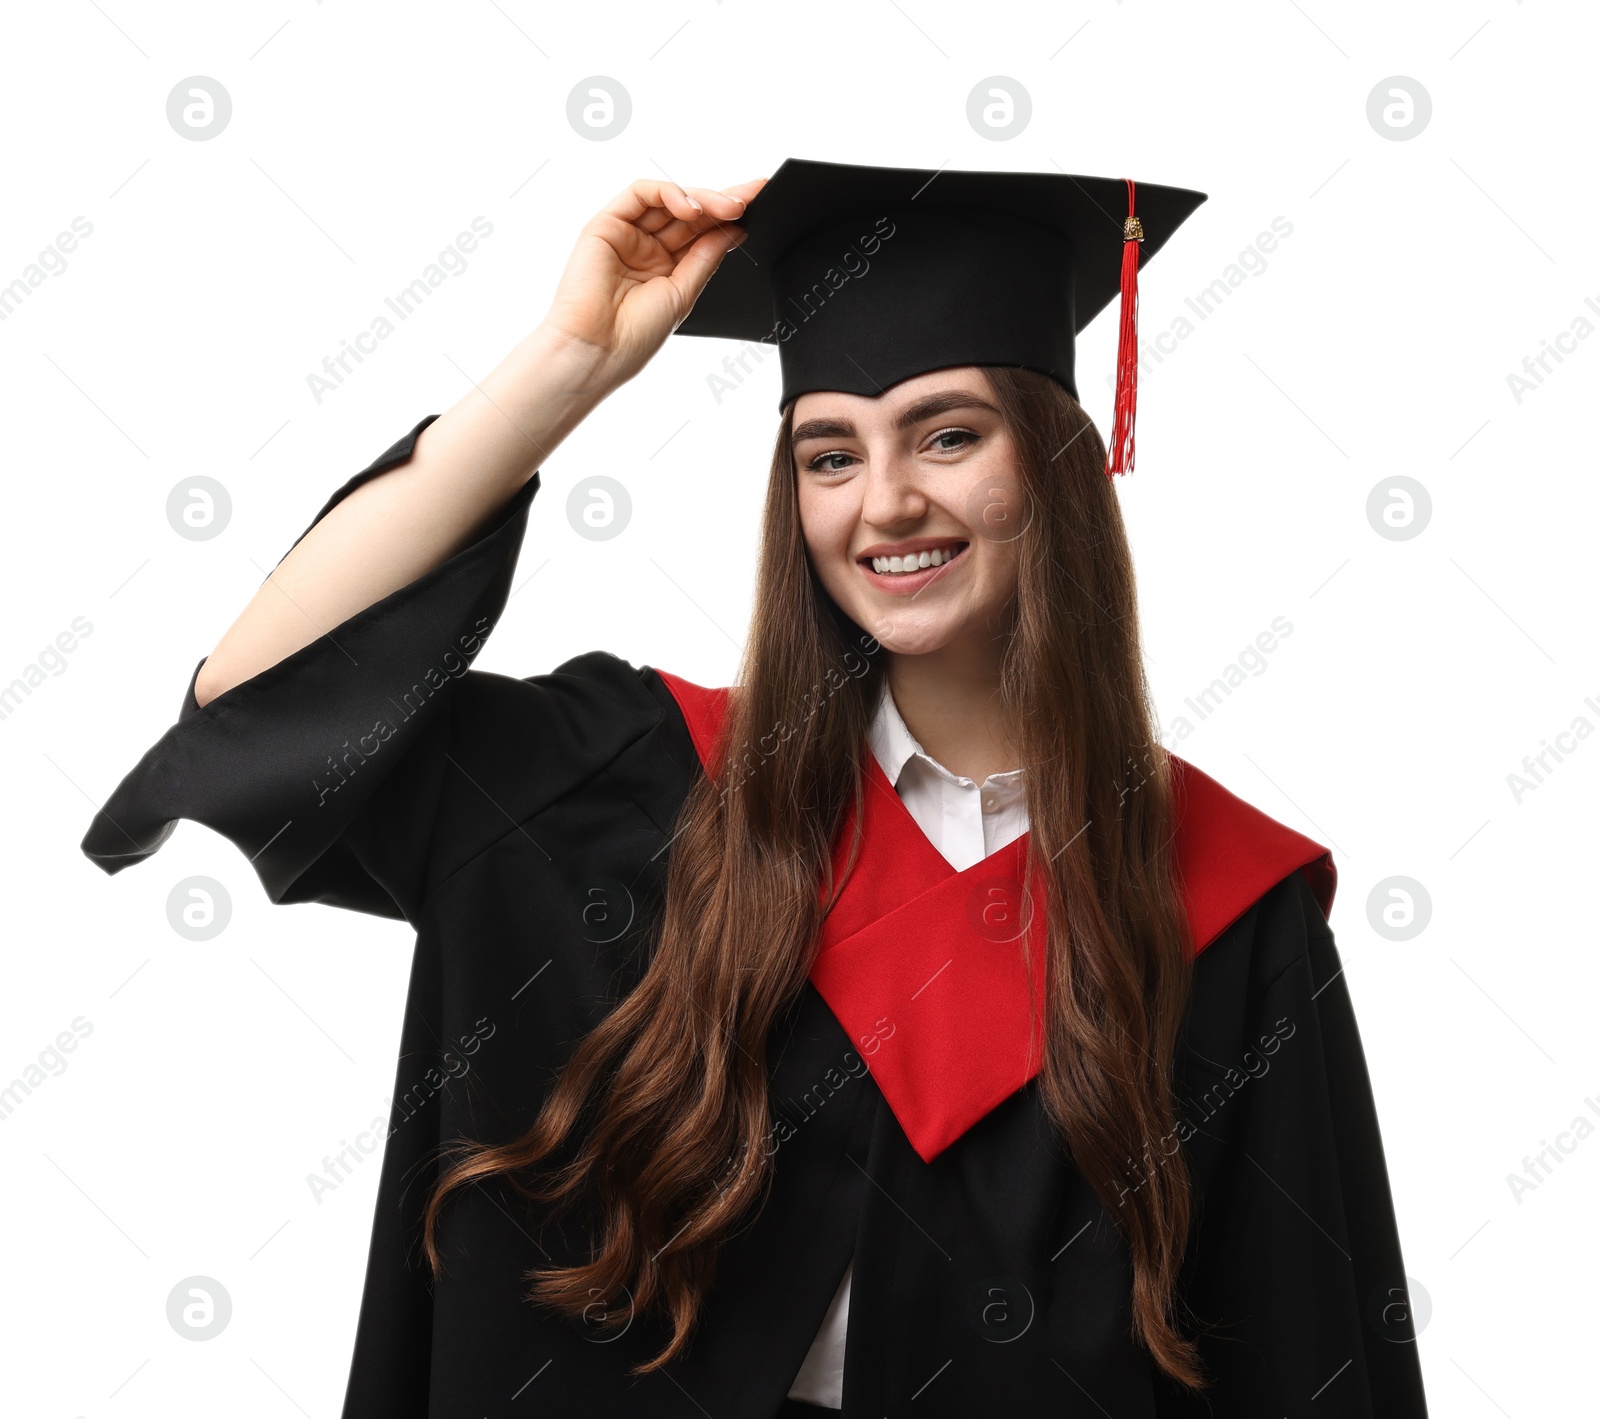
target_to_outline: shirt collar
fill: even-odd
[[[886,676],[881,683],[881,692],[877,708],[868,730],[869,745],[891,784],[897,787],[908,762],[919,761],[940,777],[953,784],[970,785],[973,781],[954,774],[927,753],[911,734],[896,706]],[[990,775],[983,786],[1003,787],[1020,784],[1023,769],[1018,769]]]

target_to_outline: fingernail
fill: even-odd
[[[701,204],[689,194],[685,193],[686,199],[691,207],[698,212],[703,212],[703,208]]]

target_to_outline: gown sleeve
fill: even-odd
[[[199,707],[193,690],[203,660],[196,665],[175,722],[144,755],[96,813],[80,847],[106,873],[115,873],[156,853],[182,818],[203,823],[234,843],[246,855],[273,903],[314,901],[399,919],[414,919],[444,775],[451,702],[506,601],[538,476],[535,472],[467,548],[261,672]],[[331,496],[311,526],[363,483],[407,461],[431,414]]]
[[[1337,1416],[1341,1419],[1425,1419],[1426,1409],[1414,1322],[1374,1097],[1343,969],[1331,931],[1300,873],[1258,903],[1250,951],[1222,961],[1195,999],[1213,1017],[1192,1027],[1198,1038],[1179,1088],[1179,1114],[1197,1130],[1188,1145],[1196,1182],[1197,1211],[1181,1288],[1212,1384],[1206,1397],[1172,1395],[1160,1408],[1161,1419],[1237,1413]]]

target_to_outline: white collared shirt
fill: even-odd
[[[981,784],[954,774],[926,753],[907,729],[886,684],[869,732],[869,742],[875,757],[912,816],[935,847],[956,871],[963,871],[1020,837],[1027,830],[1027,807],[1021,768],[988,776]]]
[[[886,682],[867,737],[875,758],[930,842],[956,871],[963,871],[1020,837],[1028,828],[1028,814],[1021,769],[991,775],[980,784],[951,772],[924,751],[902,720]],[[848,1265],[816,1337],[787,1395],[814,1405],[842,1408],[842,1387],[852,1266]]]

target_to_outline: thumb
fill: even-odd
[[[747,234],[743,228],[728,226],[702,233],[682,254],[669,278],[677,293],[680,313],[679,322],[686,318],[708,281],[729,253],[745,240]]]

